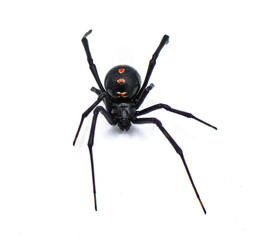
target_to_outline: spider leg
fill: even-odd
[[[82,114],[79,126],[77,131],[73,142],[73,145],[74,147],[78,136],[83,123],[85,117],[87,117],[92,110],[101,102],[106,95],[105,93],[102,93],[94,103]]]
[[[186,171],[188,175],[190,181],[197,197],[204,212],[206,215],[206,211],[204,206],[201,200],[199,195],[192,178],[186,162],[182,150],[175,141],[169,134],[166,130],[162,125],[162,124],[158,119],[154,118],[140,118],[138,119],[136,118],[131,121],[135,124],[145,124],[149,123],[156,124],[156,125],[161,131],[168,140],[171,143],[175,150],[180,156],[184,165]]]
[[[89,46],[88,42],[87,37],[92,31],[93,30],[89,30],[83,37],[82,39],[82,43],[84,47],[86,52],[87,58],[90,68],[91,71],[99,87],[102,92],[105,92],[105,90],[100,80],[97,70],[96,66],[93,62],[93,61],[89,47]]]
[[[95,93],[99,96],[102,92],[98,89],[97,89],[94,87],[93,86],[90,90]]]
[[[194,116],[193,114],[186,112],[171,108],[171,107],[165,104],[160,103],[152,106],[136,112],[136,116],[138,116],[146,114],[155,110],[162,109],[162,108],[168,111],[184,116],[188,118],[191,118],[196,120],[204,124],[217,130],[218,129],[214,126]]]
[[[137,99],[139,99],[143,93],[144,92],[149,80],[153,70],[156,64],[156,61],[158,57],[160,52],[166,43],[167,44],[169,41],[169,37],[168,35],[164,35],[158,47],[152,56],[151,61],[150,59],[149,64],[146,75],[144,82],[138,94]]]
[[[138,109],[143,102],[146,97],[150,91],[154,86],[154,84],[152,83],[147,87],[145,88],[145,92],[144,90],[143,92],[140,96],[139,99],[138,99],[133,100],[137,103],[135,103],[135,108]]]
[[[93,154],[92,148],[94,143],[94,137],[96,125],[97,119],[99,113],[102,113],[106,119],[109,123],[109,124],[114,125],[116,124],[114,120],[111,116],[103,107],[99,106],[95,108],[92,122],[89,139],[87,144],[89,149],[91,163],[91,167],[93,184],[94,203],[95,209],[97,212],[97,207],[96,192],[94,167]]]

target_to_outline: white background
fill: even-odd
[[[254,239],[253,216],[254,212],[253,201],[253,84],[254,43],[253,24],[254,19],[252,1],[200,1],[161,1],[61,1],[57,0],[31,1],[0,1],[0,81],[0,113],[0,240],[78,239]],[[157,117],[182,148],[195,183],[207,210],[208,215],[204,215],[190,183],[180,158],[156,127],[151,125],[135,126],[123,133],[109,125],[103,117],[99,117],[95,138],[94,153],[97,189],[98,212],[94,212],[89,153],[86,145],[88,140],[91,115],[85,121],[75,148],[71,145],[82,114],[97,98],[89,89],[96,84],[88,67],[84,50],[80,40],[88,29],[94,29],[89,38],[90,48],[102,82],[109,69],[118,64],[128,64],[136,68],[144,79],[149,60],[164,34],[170,35],[170,43],[162,50],[150,81],[156,85],[141,108],[161,102],[178,109],[188,111],[200,118],[219,127],[217,131],[193,120],[161,110],[146,115]]]

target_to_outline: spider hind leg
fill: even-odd
[[[156,124],[156,125],[168,140],[174,148],[176,152],[180,155],[181,158],[188,176],[193,188],[201,206],[205,214],[206,214],[206,211],[204,206],[201,200],[199,195],[192,178],[186,162],[182,150],[175,141],[166,130],[162,125],[162,124],[158,119],[154,118],[136,118],[131,121],[135,124],[145,124],[149,123]]]

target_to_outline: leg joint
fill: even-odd
[[[98,114],[99,112],[104,110],[105,109],[101,106],[99,106],[95,108],[93,112],[94,114]]]
[[[179,147],[175,148],[176,152],[181,156],[183,156],[183,152],[181,148],[178,146]]]
[[[166,110],[171,110],[172,108],[168,105],[162,103],[158,103],[160,104],[157,104],[157,108],[164,108]]]
[[[92,138],[91,140],[90,138],[89,138],[87,145],[89,149],[91,149],[94,143]]]
[[[152,118],[151,121],[152,119],[152,123],[156,124],[159,128],[163,126],[162,125],[161,121],[156,118]]]

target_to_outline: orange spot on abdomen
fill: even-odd
[[[119,69],[118,70],[119,73],[122,73],[126,70],[123,68]]]
[[[118,97],[128,97],[126,96],[127,92],[117,92]]]
[[[119,84],[125,82],[125,80],[124,79],[121,79],[117,80],[117,84],[118,82]]]

